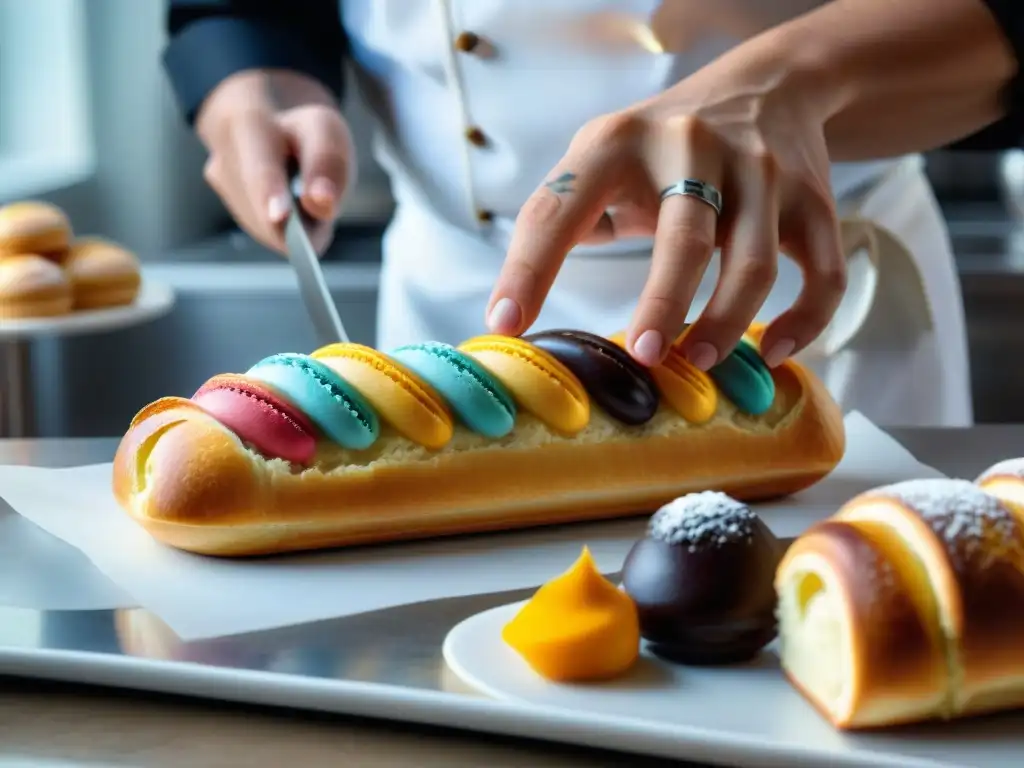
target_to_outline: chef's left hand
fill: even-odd
[[[506,260],[488,307],[488,325],[493,333],[520,334],[534,322],[569,250],[578,244],[632,235],[655,235],[651,271],[626,335],[629,352],[645,366],[660,363],[683,329],[697,289],[716,247],[722,248],[719,281],[704,311],[680,340],[680,347],[691,362],[705,371],[729,354],[756,316],[775,282],[779,250],[798,262],[805,284],[794,304],[771,323],[760,342],[766,361],[773,367],[814,340],[827,326],[845,291],[846,267],[839,243],[837,216],[830,188],[830,164],[823,131],[829,105],[809,74],[762,65],[741,46],[662,94],[624,110],[595,119],[577,133],[566,154],[522,208]],[[683,179],[696,179],[716,186],[724,198],[721,216],[702,200],[676,195],[659,201],[659,191]]]

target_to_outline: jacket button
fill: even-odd
[[[493,221],[494,217],[493,212],[486,210],[477,210],[477,218],[479,222],[484,223],[489,223]]]
[[[487,142],[486,136],[480,128],[475,126],[473,126],[466,129],[465,134],[466,139],[472,144],[477,147],[482,147],[486,146]]]
[[[477,34],[470,32],[461,32],[456,38],[454,42],[455,48],[459,51],[465,53],[469,53],[477,49],[481,42],[481,38]]]

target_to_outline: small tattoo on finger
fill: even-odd
[[[568,193],[574,192],[574,183],[576,179],[576,175],[570,172],[566,172],[551,181],[545,182],[545,186],[557,194]]]

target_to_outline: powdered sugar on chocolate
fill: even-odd
[[[954,561],[965,558],[1000,556],[1010,549],[1019,549],[1022,543],[1021,532],[1013,516],[998,499],[969,481],[957,479],[928,479],[908,481],[880,488],[870,493],[874,496],[885,496],[896,500],[913,509],[947,545],[947,551]]]
[[[753,542],[757,517],[748,506],[720,492],[707,491],[685,495],[664,506],[652,516],[648,528],[648,537],[674,545],[685,546],[691,551],[709,547],[719,547],[732,544]]]

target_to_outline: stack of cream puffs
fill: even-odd
[[[63,316],[76,311],[100,309],[128,305],[135,301],[141,285],[140,267],[136,256],[115,243],[99,238],[75,238],[70,220],[63,210],[51,204],[35,201],[24,201],[0,207],[0,320]]]

